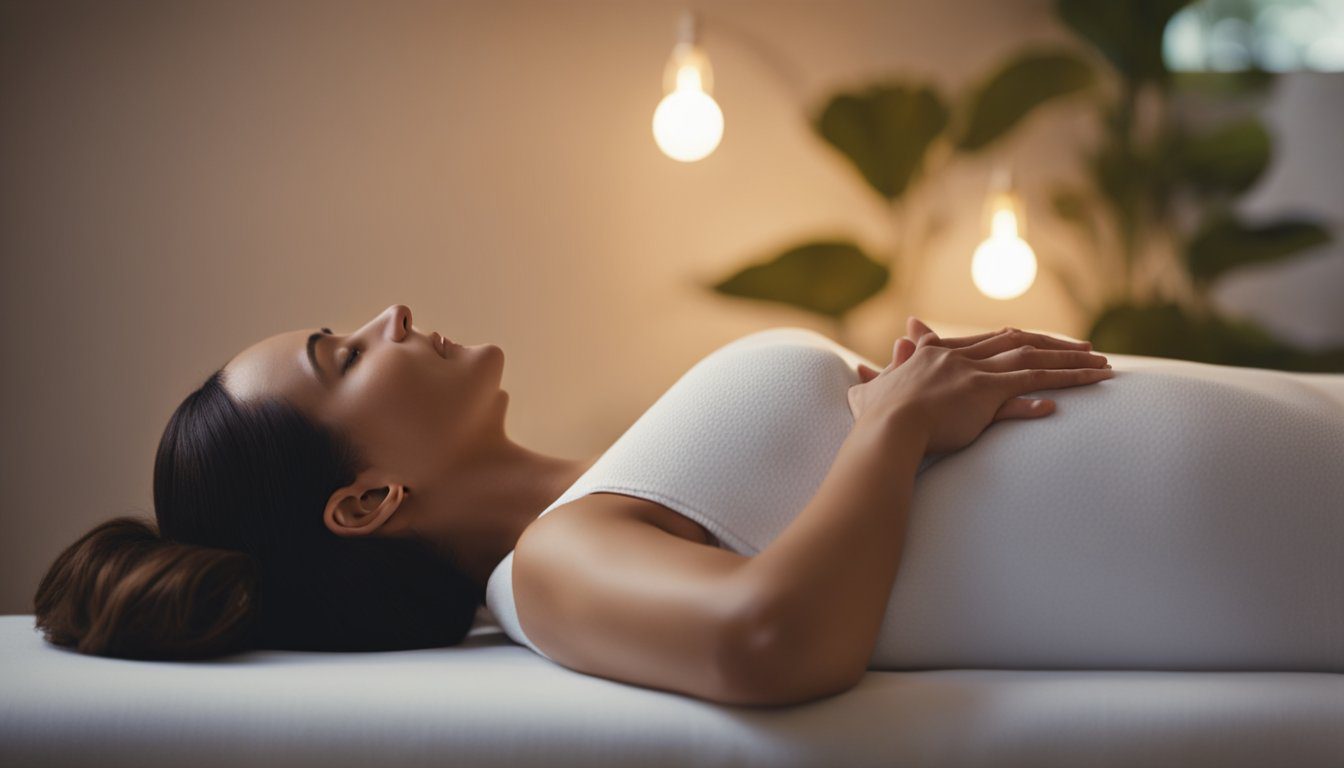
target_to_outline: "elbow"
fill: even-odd
[[[721,637],[718,658],[719,678],[725,698],[736,704],[765,705],[781,703],[773,699],[780,686],[775,676],[776,672],[789,666],[782,662],[778,635],[779,623],[759,610],[747,610],[733,616]]]
[[[719,664],[720,702],[737,705],[778,707],[807,703],[842,693],[855,686],[866,671],[866,664],[841,663],[808,652],[815,645],[807,640],[805,627],[782,620],[778,614],[769,611],[752,610],[741,613],[730,625],[722,638]]]

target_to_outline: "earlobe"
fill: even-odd
[[[324,524],[335,534],[348,537],[367,535],[375,532],[392,517],[410,491],[404,484],[375,481],[371,478],[361,477],[354,482],[337,490],[329,497],[324,513]]]

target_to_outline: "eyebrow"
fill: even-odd
[[[324,372],[319,364],[316,353],[316,344],[324,334],[328,335],[332,334],[331,329],[324,327],[320,331],[315,332],[308,336],[306,343],[306,351],[308,359],[316,377],[319,381],[325,385],[328,383]]]

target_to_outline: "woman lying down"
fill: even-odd
[[[1344,671],[1344,410],[1298,378],[1239,369],[1193,364],[1114,370],[1090,344],[1012,329],[944,339],[914,317],[882,369],[814,331],[782,327],[744,336],[703,357],[599,456],[572,460],[530,450],[505,435],[504,353],[494,344],[461,345],[414,327],[409,308],[395,304],[350,334],[304,328],[268,338],[242,351],[182,402],[166,425],[154,466],[155,523],[127,516],[104,522],[67,548],[50,567],[35,596],[36,622],[50,642],[90,654],[146,659],[203,658],[254,648],[360,651],[457,645],[484,603],[512,639],[570,670],[728,704],[781,706],[847,691],[870,669],[1002,668]]]

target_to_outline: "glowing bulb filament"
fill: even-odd
[[[699,68],[692,64],[688,64],[680,67],[677,72],[676,79],[676,91],[703,91],[701,75]]]
[[[1018,226],[1016,216],[1011,208],[1000,208],[993,213],[991,228],[991,237],[996,239],[1003,238],[1009,239],[1018,237]]]
[[[990,235],[977,248],[972,259],[971,269],[973,282],[980,291],[988,297],[1004,300],[1021,296],[1033,283],[1038,267],[1033,249],[1020,237],[1015,201],[1011,194],[1002,193],[995,196],[991,205]]]

